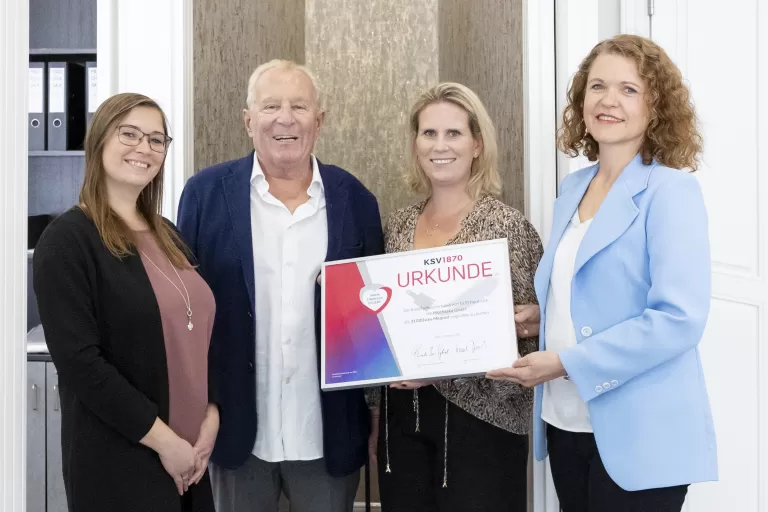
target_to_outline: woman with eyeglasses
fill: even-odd
[[[214,391],[208,384],[208,350],[215,309],[212,292],[190,263],[188,250],[172,224],[161,216],[164,165],[170,141],[165,115],[153,100],[138,94],[120,94],[107,99],[96,112],[85,141],[85,177],[78,205],[58,217],[41,236],[34,255],[34,287],[47,344],[58,373],[62,413],[61,441],[64,483],[70,512],[97,512],[206,512],[214,510],[207,464],[217,433],[219,420]]]

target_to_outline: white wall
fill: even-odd
[[[598,38],[601,40],[607,39],[620,33],[621,29],[621,2],[617,0],[598,0]]]

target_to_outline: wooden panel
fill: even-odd
[[[194,0],[194,153],[195,168],[199,170],[216,163],[244,156],[253,149],[242,123],[242,111],[245,107],[248,78],[257,66],[275,57],[304,62],[304,23],[305,7],[304,0],[285,0],[280,2],[243,0]]]
[[[497,130],[499,151],[499,166],[503,181],[503,201],[524,212],[525,191],[523,159],[523,111],[523,39],[522,34],[523,4],[521,0],[440,0],[439,17],[439,29],[440,81],[457,81],[471,88],[479,95],[486,107]]]
[[[437,0],[379,0],[362,2],[358,0],[307,0],[306,34],[307,63],[318,76],[327,113],[324,131],[317,144],[316,153],[321,161],[338,165],[353,173],[377,196],[383,214],[415,201],[407,193],[401,179],[405,158],[408,113],[413,102],[424,89],[438,81]]]

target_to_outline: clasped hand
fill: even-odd
[[[160,460],[165,470],[173,479],[178,491],[179,495],[183,495],[192,483],[190,480],[190,476],[196,473],[202,463],[200,457],[189,442],[177,436],[174,440],[166,445],[159,453]]]
[[[165,469],[174,480],[180,495],[187,491],[191,485],[199,483],[206,471],[218,432],[220,419],[217,406],[209,404],[206,410],[206,414],[200,429],[198,438],[194,446],[190,445],[187,441],[177,436],[175,442],[170,444],[167,450],[160,454],[161,461]]]

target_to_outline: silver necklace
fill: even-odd
[[[449,216],[444,218],[448,220],[453,220],[458,216],[464,213],[469,205],[473,205],[472,201],[468,202],[470,203],[464,205],[458,210]],[[426,228],[426,233],[428,236],[432,236],[440,229],[441,225],[440,223],[434,221],[434,225],[428,225]],[[425,214],[425,223],[431,224],[430,220],[427,220]],[[444,226],[446,222],[444,220],[443,224]]]
[[[191,302],[190,297],[187,289],[179,274],[176,270],[175,266],[171,263],[170,259],[166,256],[171,266],[176,274],[184,289],[184,293],[182,293],[178,286],[161,270],[143,250],[139,249],[139,250],[144,256],[178,291],[184,301],[187,310],[186,314],[188,318],[188,322],[187,327],[190,332],[193,328]]]

